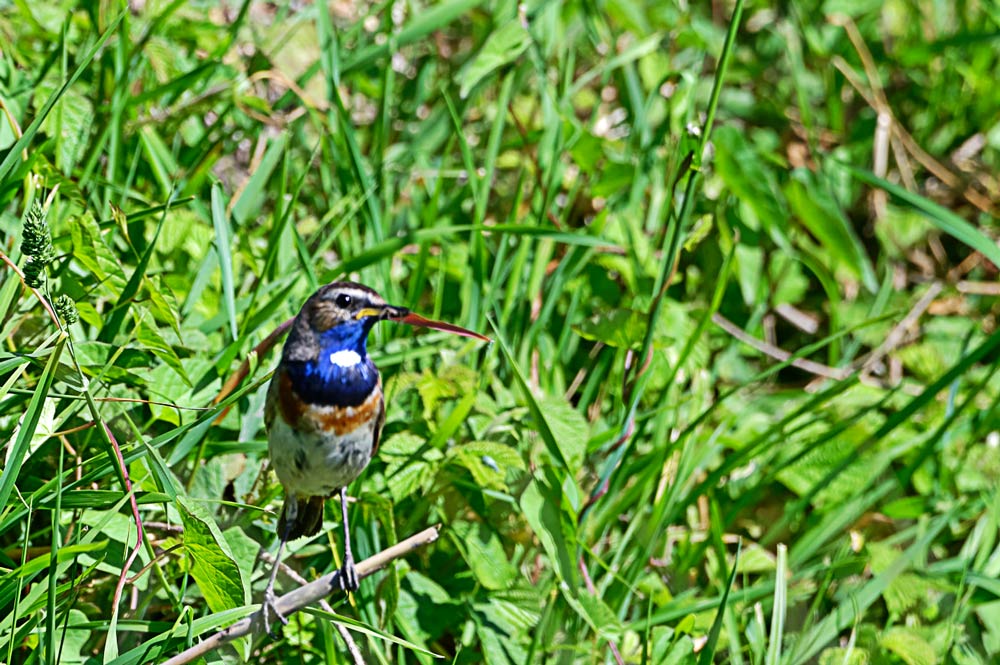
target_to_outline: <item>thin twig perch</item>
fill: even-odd
[[[180,665],[191,662],[233,640],[262,630],[263,625],[262,614],[260,609],[252,615],[243,619],[166,661],[162,665]],[[276,604],[278,611],[286,617],[340,590],[339,571],[335,571],[278,598]],[[358,577],[362,579],[376,572],[395,560],[420,547],[434,542],[439,537],[439,526],[435,526],[418,533],[388,548],[357,564],[356,568]]]

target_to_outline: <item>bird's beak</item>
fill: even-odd
[[[388,305],[384,305],[379,307],[370,307],[359,310],[355,315],[356,320],[360,320],[366,318],[373,317],[379,320],[390,318],[393,310],[400,309]]]
[[[370,307],[359,310],[355,315],[358,320],[369,317],[374,317],[378,320],[388,320],[418,327],[423,327],[446,332],[487,342],[492,342],[491,338],[470,330],[448,323],[429,319],[412,312],[408,308],[389,305],[383,305],[379,307]]]

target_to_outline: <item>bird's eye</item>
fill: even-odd
[[[347,294],[340,294],[336,296],[335,302],[338,307],[346,309],[352,304],[353,300],[351,296]]]

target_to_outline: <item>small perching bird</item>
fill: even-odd
[[[363,471],[376,451],[386,414],[380,375],[366,349],[368,334],[378,321],[390,320],[490,341],[487,337],[450,324],[429,320],[400,307],[389,305],[372,289],[354,282],[335,282],[322,287],[308,299],[293,322],[281,358],[268,389],[265,410],[269,457],[286,495],[278,526],[280,544],[264,595],[263,617],[266,631],[270,632],[271,614],[287,624],[275,605],[274,584],[285,543],[296,538],[317,534],[322,524],[325,499],[340,494],[344,547],[344,558],[339,577],[344,591],[355,591],[359,584],[350,543],[346,488]]]

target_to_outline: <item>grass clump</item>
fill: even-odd
[[[347,628],[369,662],[545,663],[990,663],[998,655],[997,356],[997,150],[996,17],[978,5],[938,8],[933,21],[910,6],[806,2],[784,7],[628,3],[525,4],[451,0],[436,4],[168,3],[21,3],[0,7],[0,222],[6,271],[0,274],[0,426],[8,441],[0,484],[0,659],[8,662],[157,663],[253,611],[267,578],[258,549],[272,547],[281,491],[267,467],[262,405],[275,353],[254,351],[323,283],[346,277],[366,283],[394,303],[492,335],[493,346],[383,324],[369,345],[385,379],[389,405],[380,453],[351,490],[352,545],[359,560],[433,524],[443,524],[441,539],[364,581],[358,593],[327,611],[296,614],[280,639],[243,639],[211,656],[229,661],[353,662],[338,627]],[[309,580],[339,567],[338,511],[330,510],[320,537],[293,544],[289,560]],[[215,399],[246,359],[248,376],[221,400]]]

